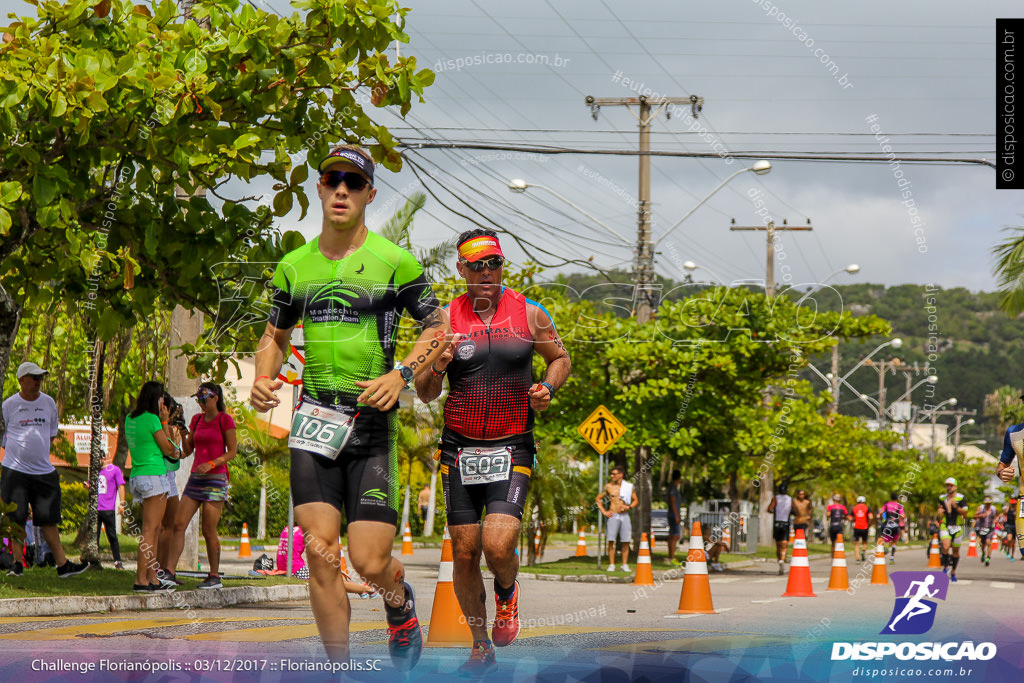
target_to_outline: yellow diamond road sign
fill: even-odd
[[[606,407],[599,405],[597,409],[581,424],[576,428],[579,433],[598,453],[602,455],[614,445],[626,431],[626,427],[610,413]]]

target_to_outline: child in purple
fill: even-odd
[[[117,569],[123,569],[118,538],[116,531],[116,514],[123,511],[125,496],[124,490],[125,482],[121,469],[112,463],[113,455],[108,457],[107,465],[99,472],[98,483],[98,507],[97,546],[99,542],[101,525],[105,530],[111,548],[112,555]]]

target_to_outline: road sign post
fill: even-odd
[[[578,433],[599,453],[599,485],[603,485],[605,476],[605,454],[621,437],[626,432],[626,427],[612,415],[610,411],[603,405],[599,405],[577,428]],[[597,562],[598,570],[601,566],[603,545],[602,540],[602,534],[604,527],[602,515],[598,515],[597,538],[598,547]]]

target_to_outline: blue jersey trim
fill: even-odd
[[[551,315],[542,304],[526,297],[524,298],[528,304],[531,304],[541,309],[548,317],[554,330],[557,331],[553,318]],[[1024,425],[1021,426],[1024,427]]]
[[[1016,455],[1011,445],[1010,438],[1010,434],[1016,432],[1024,430],[1024,423],[1012,425],[1005,432],[1003,443],[1003,448],[1000,457],[1000,461],[1004,464],[1011,464],[1013,461]]]

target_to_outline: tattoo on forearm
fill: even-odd
[[[444,322],[444,316],[441,309],[436,309],[431,313],[421,322],[421,326],[424,330],[433,328],[443,326]]]
[[[442,330],[438,330],[435,334],[433,339],[429,342],[427,351],[418,355],[414,361],[410,362],[409,366],[414,372],[425,363],[427,359],[434,351],[440,347],[444,339],[445,335]]]

